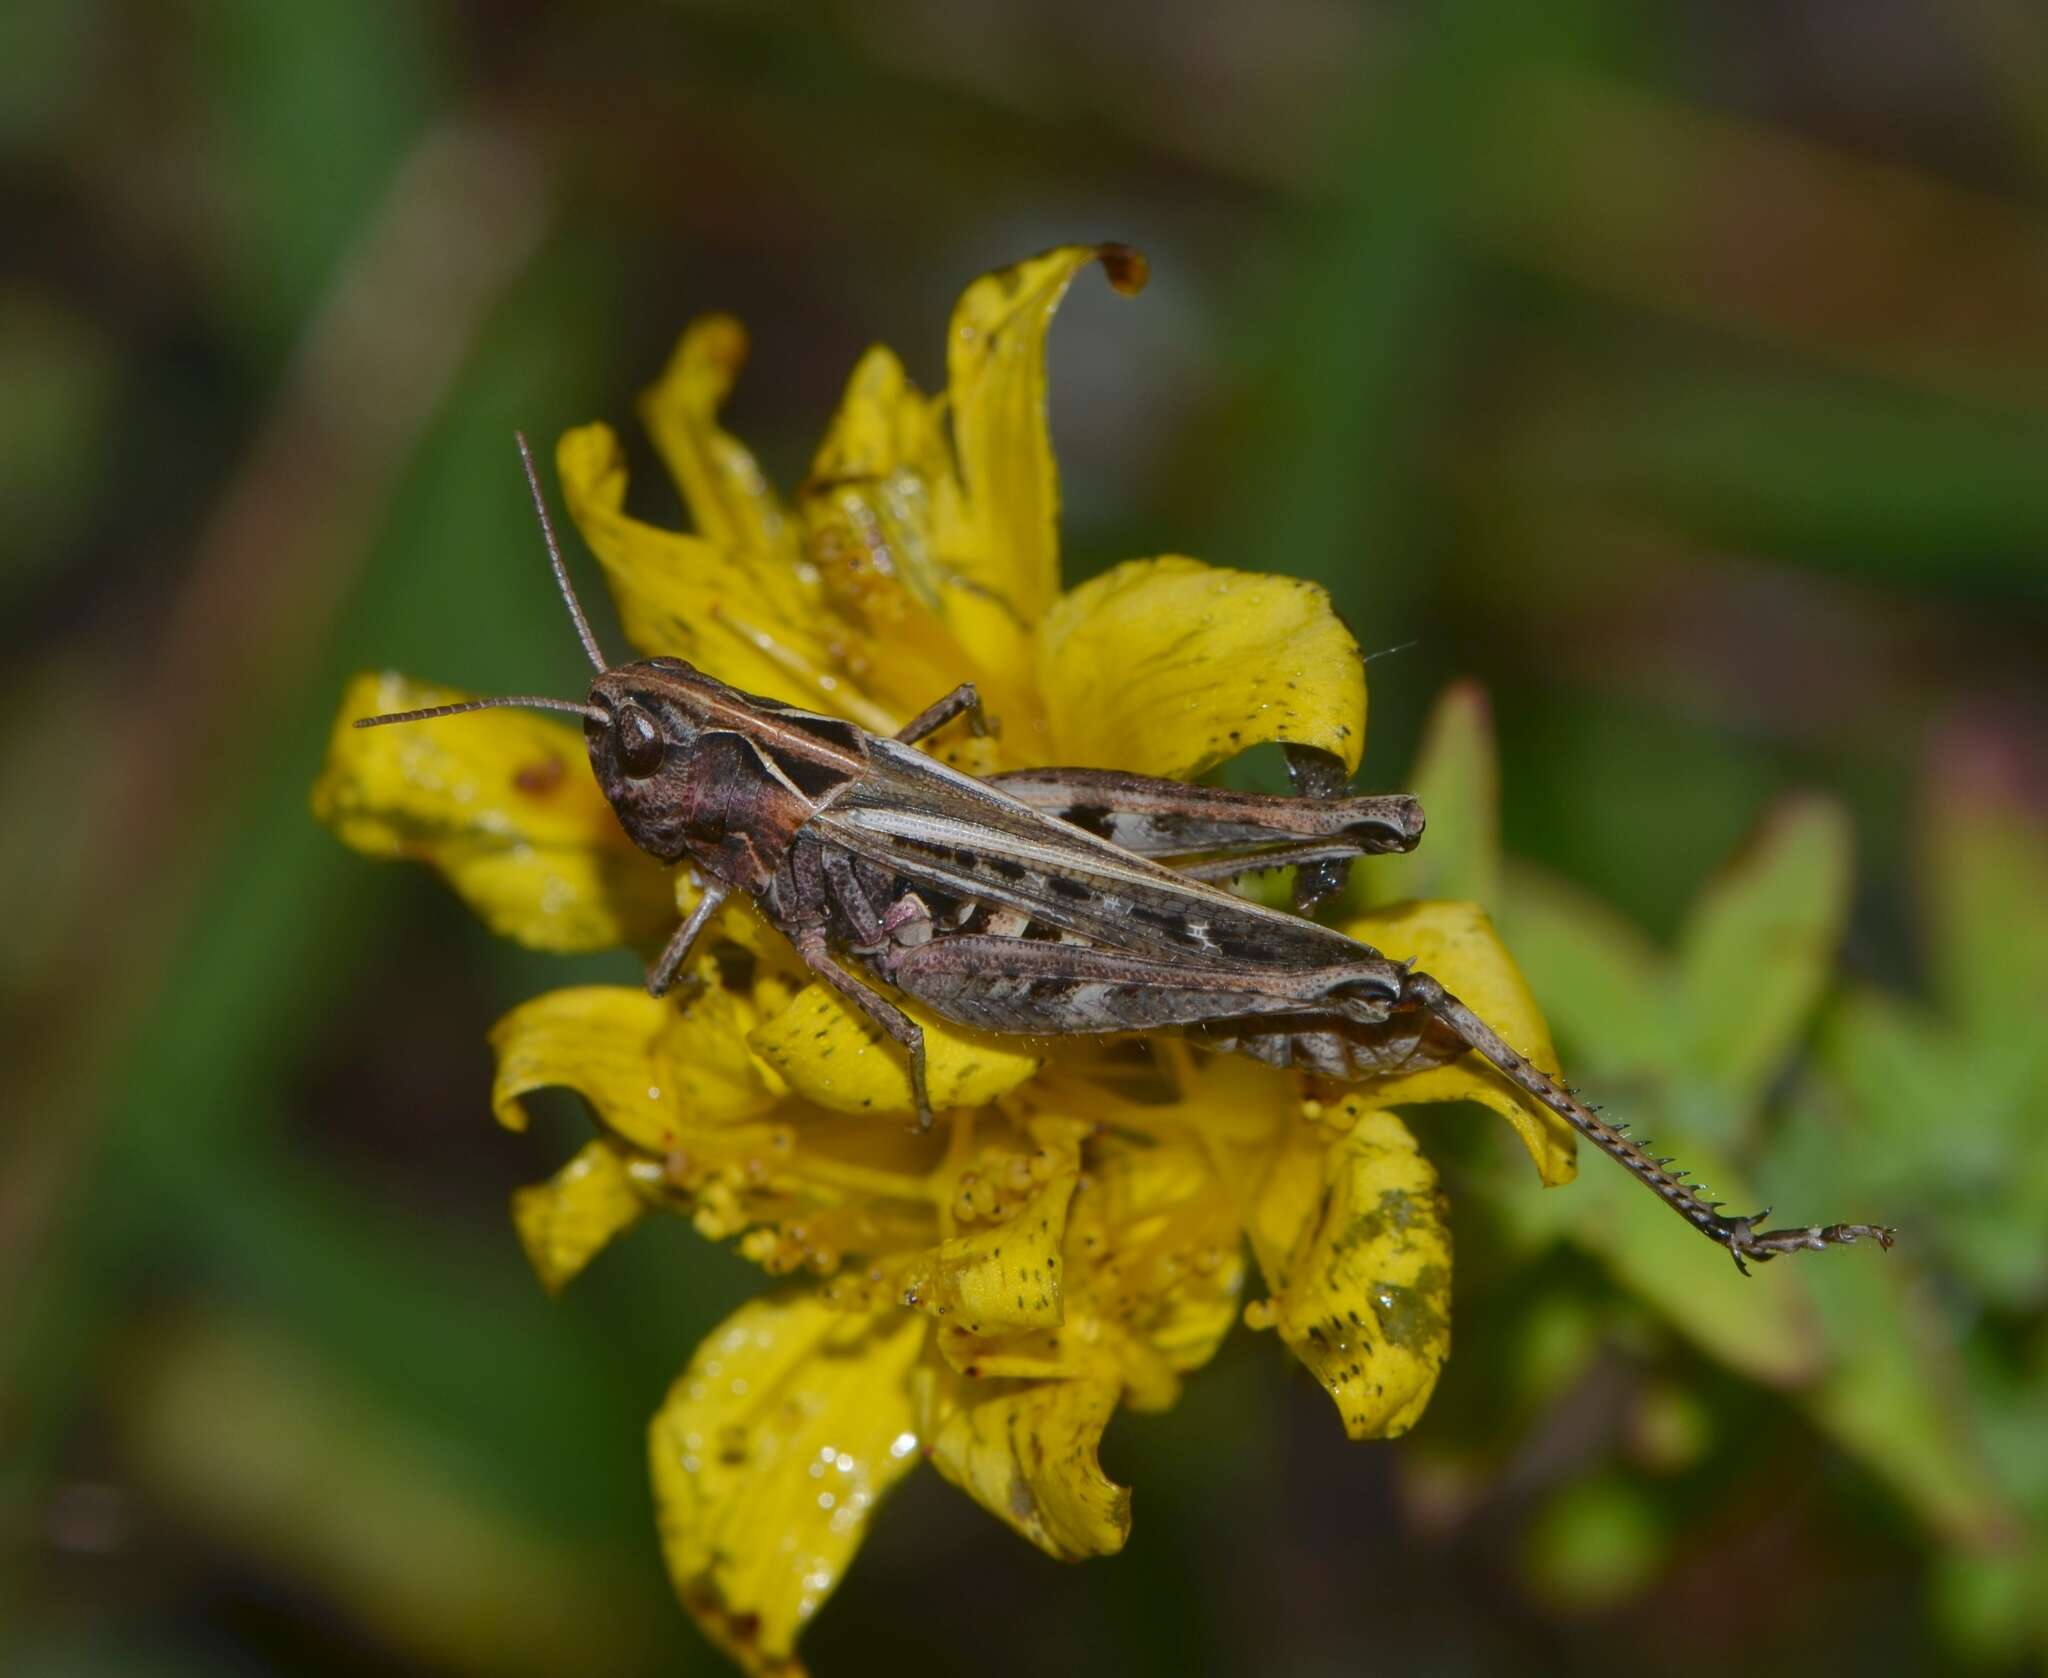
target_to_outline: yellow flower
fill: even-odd
[[[1477,1059],[1344,1089],[1161,1041],[1051,1043],[979,1036],[923,1015],[937,1128],[916,1136],[905,1064],[740,900],[723,909],[677,998],[599,986],[543,994],[497,1026],[496,1114],[518,1128],[528,1091],[565,1085],[588,1100],[601,1130],[554,1178],[514,1198],[517,1230],[543,1282],[559,1289],[616,1233],[652,1211],[674,1211],[790,1283],[742,1308],[703,1343],[654,1420],[649,1444],[663,1545],[682,1600],[750,1671],[793,1671],[796,1635],[844,1574],[878,1498],[924,1459],[1049,1555],[1078,1558],[1119,1549],[1129,1529],[1129,1493],[1103,1476],[1096,1445],[1115,1407],[1166,1408],[1241,1311],[1248,1243],[1264,1290],[1241,1314],[1277,1333],[1331,1393],[1353,1438],[1392,1436],[1415,1423],[1448,1350],[1449,1231],[1433,1173],[1391,1105],[1471,1098],[1506,1115],[1551,1183],[1571,1175],[1570,1136]],[[1260,741],[1316,746],[1355,769],[1366,719],[1362,661],[1319,587],[1170,556],[1130,562],[1066,594],[1059,590],[1056,477],[1044,422],[1044,337],[1065,287],[1093,259],[1127,292],[1143,283],[1143,262],[1123,247],[1072,247],[975,281],[954,310],[943,398],[921,396],[885,348],[863,357],[792,509],[716,419],[745,352],[741,328],[723,316],[692,324],[642,412],[697,525],[688,536],[628,516],[620,446],[601,423],[567,433],[556,456],[571,514],[605,569],[634,647],[683,657],[729,683],[890,732],[964,678],[978,682],[997,733],[944,730],[933,747],[972,772],[1057,762],[1192,777]],[[354,717],[462,697],[388,675],[359,677],[346,696],[314,807],[357,849],[431,862],[498,932],[547,949],[657,948],[700,889],[686,869],[669,876],[629,845],[589,773],[580,734],[541,717],[505,710],[427,726],[356,732]],[[1544,1022],[1481,911],[1469,904],[1427,902],[1365,916],[1345,928],[1396,958],[1415,957],[1541,1063],[1552,1064]]]

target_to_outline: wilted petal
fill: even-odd
[[[1066,594],[1049,612],[1039,628],[1039,680],[1047,709],[1051,760],[1181,778],[1193,777],[1255,744],[1278,740],[1327,750],[1355,770],[1363,743],[1366,708],[1364,666],[1358,648],[1319,585],[1292,578],[1219,569],[1179,555],[1126,563]]]
[[[908,1378],[926,1335],[922,1317],[890,1309],[875,1317],[837,1312],[810,1292],[771,1295],[746,1304],[706,1339],[650,1424],[650,1460],[663,1552],[678,1593],[703,1628],[751,1672],[774,1671],[789,1662],[798,1632],[838,1584],[863,1537],[874,1505],[918,1460],[917,1424]]]
[[[699,318],[686,329],[660,379],[643,394],[641,418],[677,482],[699,535],[727,549],[753,549],[793,568],[799,559],[797,532],[751,453],[717,424],[717,415],[747,357],[746,330],[731,316],[720,314]]]
[[[330,741],[326,765],[311,794],[314,813],[352,847],[372,857],[406,857],[433,865],[493,931],[530,946],[559,951],[587,951],[660,939],[672,924],[671,889],[659,866],[631,845],[594,780],[581,734],[532,712],[504,709],[422,723],[357,730],[355,718],[456,702],[469,695],[390,674],[364,674],[349,683]]]
[[[785,1008],[752,1031],[750,1044],[799,1094],[836,1111],[907,1115],[915,1110],[906,1052],[833,989],[819,981],[804,988]],[[906,1004],[903,1008],[924,1028],[929,1095],[934,1109],[983,1105],[1023,1083],[1039,1069],[1040,1058]]]
[[[515,1191],[511,1211],[521,1243],[544,1287],[556,1294],[616,1235],[632,1225],[648,1210],[649,1201],[633,1181],[634,1160],[611,1142],[598,1139],[588,1144],[548,1181]]]
[[[1396,960],[1411,960],[1463,1001],[1519,1053],[1541,1069],[1556,1075],[1560,1067],[1543,1017],[1525,980],[1482,909],[1469,902],[1423,902],[1398,905],[1350,920],[1341,930]],[[1446,1065],[1376,1081],[1364,1093],[1373,1106],[1468,1100],[1490,1107],[1509,1121],[1529,1152],[1545,1185],[1555,1186],[1576,1176],[1576,1140],[1566,1123],[1475,1054],[1467,1053]]]
[[[1059,593],[1058,481],[1046,420],[1045,338],[1053,315],[1074,275],[1090,261],[1101,260],[1115,288],[1130,295],[1143,286],[1144,259],[1124,245],[1063,247],[978,279],[965,290],[954,310],[948,342],[948,378],[955,439],[973,539],[955,558],[972,582],[1003,601],[1026,624],[1038,621]]]
[[[1026,1198],[1002,1220],[947,1239],[905,1275],[905,1299],[939,1317],[951,1316],[968,1335],[979,1336],[1057,1325],[1063,1317],[1062,1251],[1077,1173],[1071,1162]]]
[[[597,422],[564,433],[557,446],[557,465],[569,511],[606,571],[628,639],[642,654],[679,656],[710,674],[749,692],[841,714],[866,726],[892,727],[890,718],[835,674],[825,641],[817,585],[770,551],[724,545],[648,525],[623,512],[627,477],[623,452],[610,427]]]
[[[1397,1117],[1376,1111],[1333,1143],[1304,1126],[1278,1155],[1255,1204],[1249,1233],[1274,1296],[1266,1309],[1285,1340],[1334,1398],[1352,1438],[1388,1437],[1406,1431],[1422,1415],[1449,1349],[1450,1242],[1435,1173]]]
[[[1130,1491],[1107,1479],[1098,1461],[1099,1440],[1117,1404],[1119,1384],[1114,1376],[1034,1381],[973,1379],[942,1368],[928,1373],[926,1430],[932,1462],[945,1477],[1050,1556],[1064,1561],[1119,1551],[1130,1533]]]
[[[752,1012],[728,993],[712,985],[701,988],[682,1006],[628,987],[590,986],[550,991],[514,1010],[499,1022],[490,1036],[498,1061],[492,1096],[494,1112],[510,1128],[523,1128],[527,1119],[519,1098],[536,1089],[564,1086],[584,1095],[609,1129],[639,1147],[659,1155],[677,1146],[690,1129],[732,1123],[758,1116],[772,1104],[776,1093],[746,1047]]]

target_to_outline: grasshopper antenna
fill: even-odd
[[[610,669],[575,593],[554,530],[530,447],[523,431],[514,434],[554,575],[578,636],[593,666],[601,674]],[[609,711],[587,703],[534,695],[482,698],[450,704],[355,719],[353,727],[364,728],[422,721],[494,708],[513,707],[558,711],[582,716],[605,726],[612,721]]]
[[[383,714],[355,719],[353,727],[363,728],[421,721],[493,708],[516,707],[560,711],[579,715],[602,724],[610,723],[610,714],[602,708],[574,701],[529,695],[491,697],[396,713]]]
[[[579,638],[594,668],[601,674],[611,668],[599,645],[573,587],[557,539],[529,444],[523,431],[514,431],[523,467],[555,577]]]

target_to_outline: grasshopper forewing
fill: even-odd
[[[931,1124],[922,1032],[888,990],[969,1028],[1041,1036],[1178,1031],[1205,1045],[1340,1081],[1425,1068],[1474,1052],[1647,1185],[1690,1223],[1744,1262],[1869,1238],[1889,1247],[1893,1231],[1861,1223],[1762,1230],[1765,1213],[1736,1218],[1516,1050],[1435,979],[1314,921],[1251,903],[1212,883],[1255,869],[1296,866],[1299,899],[1331,890],[1352,857],[1414,848],[1423,814],[1410,797],[1244,795],[1111,771],[1042,768],[978,780],[914,748],[914,742],[960,719],[982,726],[971,684],[939,699],[894,738],[729,687],[674,658],[608,665],[575,598],[523,437],[519,442],[558,584],[596,674],[585,702],[509,697],[360,720],[359,726],[419,721],[499,704],[532,705],[581,714],[593,770],[629,836],[660,861],[693,864],[707,885],[699,905],[648,973],[655,995],[667,989],[718,906],[734,891],[747,893],[808,964],[904,1047],[921,1125]]]

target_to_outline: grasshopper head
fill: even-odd
[[[593,680],[585,713],[586,744],[595,776],[629,836],[644,850],[665,861],[675,861],[693,849],[692,840],[715,842],[724,835],[712,813],[725,802],[718,796],[716,752],[708,757],[697,749],[716,697],[727,689],[678,659],[658,658],[605,669]]]
[[[770,775],[760,759],[733,731],[759,719],[762,705],[673,657],[609,666],[571,584],[524,435],[516,440],[558,588],[595,675],[586,702],[536,695],[496,696],[355,720],[357,728],[410,723],[509,706],[579,714],[585,719],[586,746],[599,783],[629,836],[644,850],[666,863],[691,856],[719,879],[748,891],[762,890],[809,808],[788,774]],[[847,743],[835,736],[811,743],[814,751],[845,753]],[[811,728],[851,727],[813,718]]]

